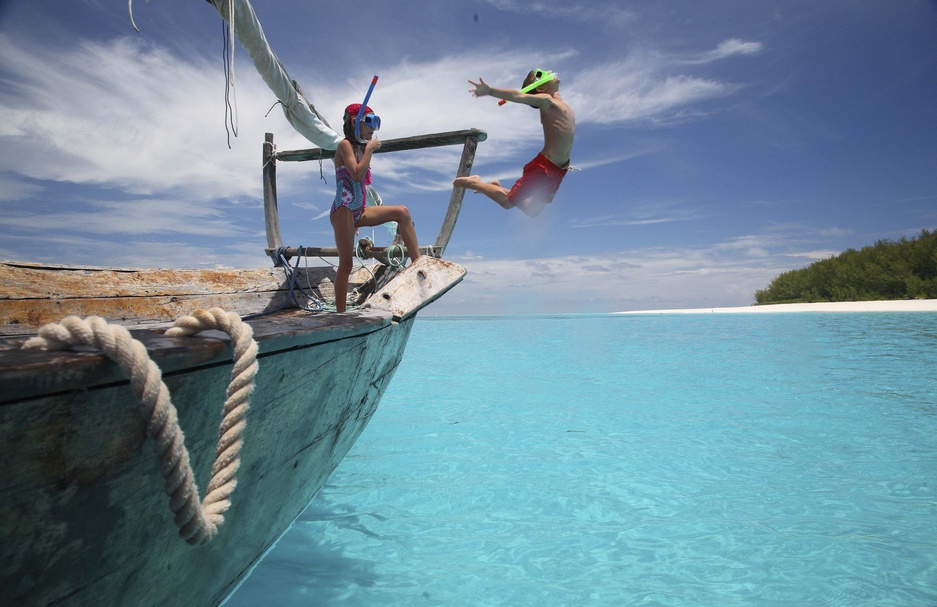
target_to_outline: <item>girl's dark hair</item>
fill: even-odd
[[[358,157],[363,153],[363,146],[357,140],[353,123],[353,116],[349,116],[344,120],[343,131],[344,136],[352,145],[353,150]]]

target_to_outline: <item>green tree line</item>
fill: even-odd
[[[924,229],[918,237],[909,239],[903,237],[896,241],[881,240],[860,250],[850,249],[832,258],[817,261],[804,268],[783,273],[773,279],[766,288],[755,292],[756,304],[763,304],[888,300],[937,298],[937,230],[931,231]]]

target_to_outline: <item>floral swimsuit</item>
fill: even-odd
[[[366,186],[371,183],[371,172],[369,168],[364,178],[360,182],[353,179],[349,170],[344,166],[336,167],[336,195],[331,207],[330,216],[340,207],[347,207],[352,213],[356,225],[367,205],[366,194]]]

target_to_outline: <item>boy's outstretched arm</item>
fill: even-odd
[[[479,82],[467,81],[475,87],[469,91],[476,97],[490,96],[511,102],[520,103],[539,108],[549,103],[552,99],[549,95],[538,93],[523,93],[517,89],[509,89],[492,87],[485,82],[482,78],[479,78]]]

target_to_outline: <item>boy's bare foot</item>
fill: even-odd
[[[479,176],[475,175],[468,177],[460,177],[455,179],[453,183],[455,186],[473,190],[474,193],[482,193],[492,199],[505,209],[510,209],[514,207],[508,198],[508,190],[501,186],[500,182],[496,180],[489,182],[483,182]]]
[[[473,190],[476,194],[478,191],[478,186],[482,183],[481,178],[477,175],[473,175],[469,177],[458,177],[453,182],[454,186]]]

